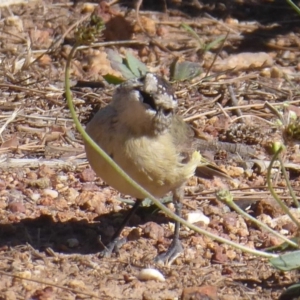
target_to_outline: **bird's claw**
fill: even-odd
[[[112,253],[115,253],[117,256],[119,253],[119,249],[123,246],[126,241],[126,239],[124,238],[116,238],[107,245],[106,245],[104,250],[102,250],[99,254],[100,257],[104,257],[107,258],[111,257]]]
[[[160,254],[156,257],[154,261],[157,263],[162,263],[167,265],[171,265],[174,260],[183,252],[183,248],[181,243],[179,239],[174,239],[168,250],[164,253]]]

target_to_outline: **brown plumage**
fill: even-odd
[[[154,74],[148,73],[144,77],[127,81],[119,86],[114,93],[111,103],[97,113],[87,127],[86,131],[92,138],[125,172],[149,192],[157,197],[162,197],[169,192],[172,192],[177,213],[180,215],[180,202],[183,195],[183,189],[186,182],[195,172],[202,177],[211,178],[215,175],[227,177],[227,175],[216,166],[203,160],[201,156],[193,147],[193,130],[179,117],[174,114],[177,104],[169,83]],[[144,196],[130,185],[101,157],[89,145],[85,145],[88,160],[95,171],[105,182],[123,194],[127,194],[140,200]],[[178,239],[179,229],[179,224],[177,224],[172,249],[166,255],[159,257],[163,260],[172,260],[182,249]]]

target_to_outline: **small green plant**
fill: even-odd
[[[108,83],[113,84],[118,84],[124,81],[129,79],[138,78],[144,75],[149,71],[146,65],[136,58],[129,52],[126,52],[125,57],[126,58],[122,58],[116,51],[112,50],[108,50],[108,57],[111,63],[112,68],[117,71],[118,71],[122,74],[123,78],[119,78],[109,74],[104,76],[104,78]]]
[[[177,57],[173,62],[170,67],[170,79],[175,82],[189,80],[201,74],[202,70],[201,65],[198,63],[186,61],[180,61]]]
[[[196,51],[200,50],[204,53],[208,51],[217,45],[223,42],[225,38],[226,37],[222,36],[216,39],[210,43],[206,45],[203,44],[198,34],[188,25],[182,22],[181,27],[184,29],[198,42],[198,46],[196,50]]]

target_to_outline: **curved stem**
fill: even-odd
[[[166,213],[169,217],[179,222],[185,226],[201,234],[203,234],[221,243],[224,243],[239,249],[242,251],[255,255],[268,258],[277,257],[278,255],[256,250],[233,242],[220,237],[198,227],[190,223],[179,217],[171,211],[152,195],[133,180],[109,157],[104,150],[99,147],[90,136],[86,133],[78,119],[72,102],[72,98],[70,90],[69,73],[70,66],[71,60],[73,56],[76,51],[77,44],[75,44],[69,54],[66,65],[65,74],[65,92],[68,105],[73,119],[77,129],[82,136],[84,140],[92,146],[119,174],[131,185],[137,190],[145,196],[152,200],[155,205],[160,209]]]
[[[282,235],[265,224],[248,214],[244,211],[233,201],[233,197],[229,191],[222,191],[215,194],[220,201],[224,202],[233,209],[239,214],[248,219],[260,227],[268,231],[274,235],[287,243],[293,247],[298,248],[298,244],[292,241],[286,237]]]
[[[284,148],[281,145],[272,158],[270,164],[268,168],[267,177],[267,182],[270,192],[273,197],[277,202],[281,208],[291,219],[297,226],[299,228],[300,228],[300,224],[296,218],[292,215],[289,209],[281,200],[278,196],[273,188],[271,180],[271,171],[274,163],[277,159]]]
[[[289,192],[294,202],[295,206],[299,208],[300,206],[299,202],[298,201],[294,191],[292,187],[289,179],[283,162],[281,157],[279,155],[278,159],[280,163],[283,175],[285,179],[287,186],[289,190]]]

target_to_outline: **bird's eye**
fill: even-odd
[[[165,116],[167,116],[171,114],[172,113],[172,109],[163,109],[162,111]]]

